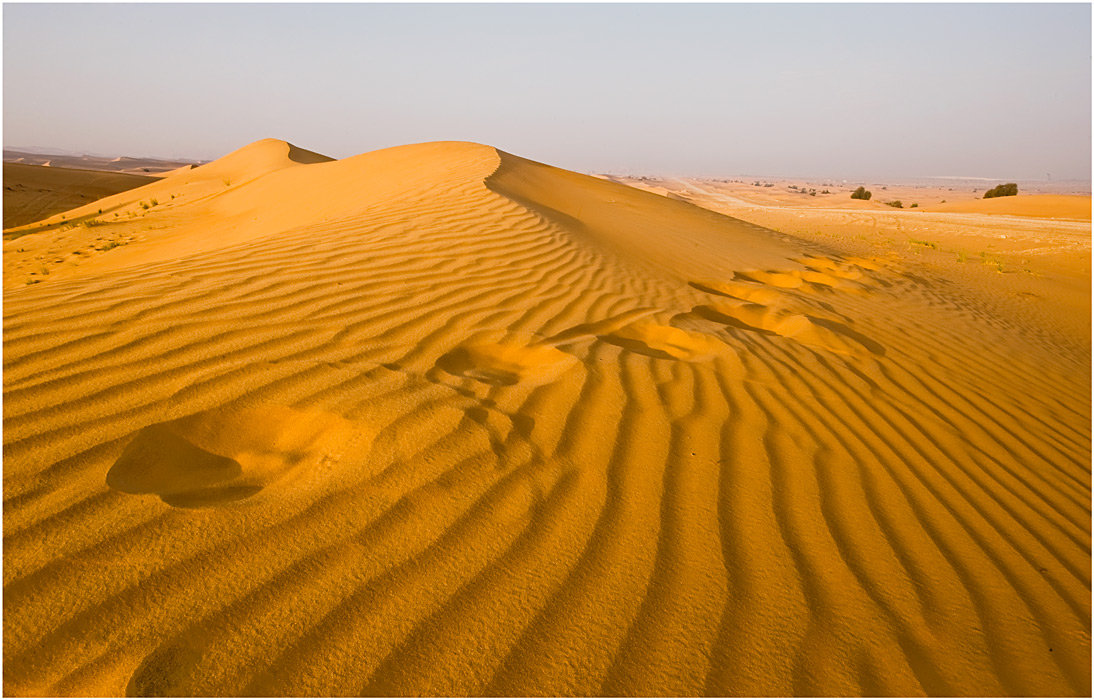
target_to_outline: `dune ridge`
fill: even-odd
[[[815,244],[662,197],[523,159],[486,146],[449,142],[404,146],[336,161],[304,156],[284,142],[260,142],[217,161],[102,201],[133,218],[81,231],[46,222],[39,232],[5,244],[4,367],[4,691],[11,695],[1090,695],[1090,321],[1060,307],[1049,325],[997,302],[985,291],[884,259],[852,259]],[[21,274],[81,235],[131,237],[128,243],[54,270],[43,283],[23,285]],[[153,193],[176,194],[172,204],[136,211]]]

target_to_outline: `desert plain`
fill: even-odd
[[[1090,696],[1091,690],[1091,199],[1087,194],[1035,193],[984,201],[967,188],[874,186],[872,201],[850,200],[848,184],[587,176],[462,141],[406,145],[337,160],[268,138],[206,164],[156,172],[73,175],[23,162],[19,192],[5,167],[3,421],[3,688],[11,696],[702,695]]]

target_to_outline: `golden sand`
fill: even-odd
[[[217,160],[25,228],[4,245],[4,693],[11,695],[1079,695],[1091,694],[1090,227],[1031,220],[987,256],[958,261],[952,241],[993,240],[1002,217],[934,213],[938,237],[911,234],[909,212],[821,211],[796,233],[800,212],[737,204],[676,184],[675,199],[528,161],[483,145],[422,143],[335,161],[268,139]],[[761,225],[714,212],[734,206]]]

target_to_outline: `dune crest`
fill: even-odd
[[[543,165],[479,144],[444,142],[398,147],[333,161],[266,140],[216,161],[66,213],[4,246],[4,693],[11,695],[341,696],[406,695],[1090,695],[1090,326],[1075,306],[998,297],[987,271],[964,278],[883,256],[851,255],[661,196]]]

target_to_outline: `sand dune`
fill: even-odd
[[[336,161],[269,139],[210,163],[31,226],[4,250],[4,693],[11,695],[1079,695],[1091,694],[1090,305],[1036,303],[1000,295],[989,273],[965,278],[889,255],[855,255],[648,192],[550,167],[472,143],[434,143],[394,148]]]
[[[43,154],[30,151],[4,148],[3,153],[4,163],[12,163],[62,168],[157,176],[179,168],[197,164],[193,161],[157,159],[151,158],[115,157],[66,154]]]
[[[144,185],[152,181],[151,177],[138,175],[4,163],[3,168],[4,191],[3,196],[3,219],[5,229],[21,226],[67,211],[110,195]]]
[[[929,211],[989,214],[998,214],[1016,216],[1084,220],[1091,221],[1091,197],[1078,195],[1019,195],[933,205]]]

